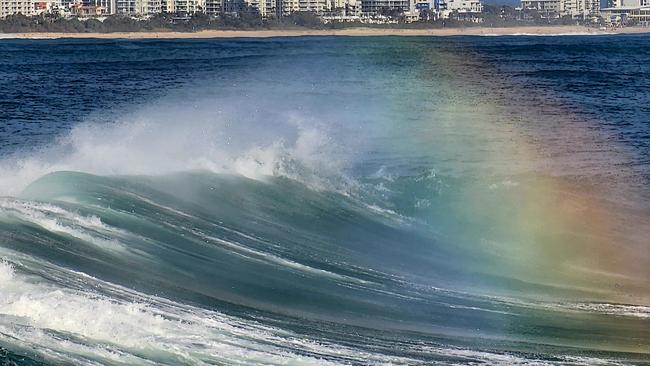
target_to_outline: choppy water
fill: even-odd
[[[616,36],[396,38],[292,38],[253,40],[116,41],[94,40],[0,40],[0,364],[66,365],[71,364],[229,364],[240,365],[419,364],[602,365],[650,364],[650,57],[650,37]]]

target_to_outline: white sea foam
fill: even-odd
[[[602,303],[566,303],[564,304],[556,304],[557,307],[571,310],[580,311],[603,314],[619,316],[650,319],[650,306],[620,304]]]
[[[0,334],[14,338],[17,344],[34,349],[46,356],[81,364],[121,360],[144,364],[151,362],[179,362],[189,364],[226,363],[260,365],[320,365],[339,364],[333,360],[358,359],[370,364],[408,364],[407,359],[359,351],[340,346],[312,341],[287,331],[265,326],[254,321],[245,321],[219,313],[174,303],[164,299],[148,296],[86,277],[98,286],[106,287],[117,293],[122,292],[133,301],[128,302],[93,293],[79,291],[32,281],[14,274],[13,266],[5,260],[0,265]],[[292,353],[287,349],[299,349],[319,356],[305,356]],[[57,334],[69,334],[62,340]],[[69,277],[76,276],[70,271]]]
[[[363,285],[369,284],[369,282],[361,279],[339,274],[325,270],[309,266],[268,253],[263,252],[252,249],[238,243],[203,234],[194,230],[192,232],[196,235],[204,239],[230,248],[249,259],[257,260],[281,266],[286,268],[303,272],[315,275],[328,277],[340,281],[347,282],[351,282]]]
[[[539,301],[531,301],[507,297],[491,296],[486,296],[486,299],[490,299],[505,304],[552,311],[561,311],[585,313],[592,313],[596,314],[648,319],[650,316],[650,306],[634,304],[619,304],[600,302],[561,302]]]
[[[521,184],[517,181],[513,181],[509,179],[505,179],[500,182],[494,183],[489,186],[489,190],[506,189],[506,190],[517,187]]]
[[[199,365],[214,364],[261,365],[331,365],[357,363],[372,365],[402,365],[431,364],[421,360],[373,352],[329,342],[310,339],[285,329],[280,329],[257,322],[173,302],[162,298],[147,295],[101,281],[81,273],[56,268],[53,272],[66,271],[58,277],[87,283],[87,290],[81,291],[45,282],[41,279],[17,274],[13,264],[7,259],[1,259],[0,265],[0,336],[10,337],[15,345],[32,349],[48,359],[90,365],[112,362],[136,364],[178,363]],[[439,363],[444,365],[459,364],[550,365],[554,362],[507,353],[495,353],[456,347],[410,344],[398,344],[408,353],[457,359]],[[592,365],[597,364],[616,364],[612,361],[586,357],[567,357],[558,364]],[[99,288],[115,295],[111,297],[90,291]],[[291,350],[300,350],[299,354]]]
[[[41,227],[52,232],[66,234],[88,243],[96,245],[106,250],[110,250],[123,252],[127,249],[115,238],[115,234],[124,234],[121,230],[115,228],[111,228],[101,222],[99,218],[95,216],[85,216],[70,212],[56,206],[48,204],[19,200],[8,198],[0,198],[0,213],[4,215],[8,215]],[[110,238],[103,236],[97,235],[98,231],[112,234]]]
[[[1,286],[10,282],[9,281],[13,278],[14,270],[13,265],[5,260],[4,259],[0,259],[0,286]]]
[[[504,353],[496,353],[459,348],[443,347],[424,347],[428,352],[438,354],[443,354],[447,356],[452,356],[468,360],[464,363],[460,362],[457,364],[467,364],[471,365],[480,364],[498,365],[519,366],[540,366],[557,364],[564,365],[580,365],[584,366],[597,365],[625,365],[610,359],[603,359],[592,357],[566,356],[560,356],[556,363],[537,358],[528,358],[514,354]]]
[[[41,351],[47,355],[64,355],[71,362],[88,363],[83,356],[92,353],[95,363],[126,357],[139,363],[146,363],[148,357],[152,361],[179,360],[183,363],[202,364],[209,359],[223,361],[238,361],[248,363],[284,364],[293,358],[281,350],[254,341],[277,337],[255,323],[245,324],[221,314],[183,306],[166,307],[169,303],[163,300],[132,293],[128,294],[135,302],[126,302],[91,293],[87,293],[49,285],[32,283],[23,278],[14,276],[12,266],[5,261],[0,264],[0,291],[3,295],[0,299],[0,333],[14,337],[23,345]],[[63,341],[49,330],[72,335],[71,340]],[[313,358],[303,358],[303,364],[327,364]]]
[[[365,207],[371,211],[379,215],[389,219],[393,222],[402,225],[406,225],[413,221],[413,219],[409,218],[394,211],[390,209],[371,204],[366,204]]]
[[[286,115],[282,121],[257,121],[237,114],[227,115],[215,112],[213,106],[206,101],[206,107],[180,108],[170,106],[175,101],[165,99],[139,111],[122,115],[112,122],[78,124],[50,145],[29,153],[20,153],[0,160],[0,194],[15,195],[36,179],[48,173],[58,171],[78,171],[101,175],[154,175],[193,170],[208,170],[213,172],[238,174],[254,179],[281,175],[302,181],[314,188],[325,189],[332,188],[329,177],[338,177],[345,160],[341,156],[340,151],[324,129],[318,123],[292,115]]]

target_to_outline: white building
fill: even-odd
[[[573,17],[582,17],[587,16],[591,14],[598,14],[600,10],[600,4],[599,0],[564,0],[563,3],[562,15],[569,15]]]
[[[447,0],[443,3],[441,3],[440,16],[445,19],[449,18],[456,13],[458,17],[467,20],[479,20],[478,15],[482,12],[483,8],[481,0]]]
[[[223,2],[220,0],[205,0],[205,12],[209,15],[213,15],[215,16],[221,14],[223,11]],[[161,10],[164,12],[173,13],[173,0],[161,0]]]
[[[616,8],[636,8],[641,7],[650,6],[650,0],[613,0],[612,5]]]
[[[407,12],[411,10],[411,0],[361,0],[361,12],[365,15],[376,15],[380,13],[385,10],[394,10],[398,9],[404,12]]]
[[[521,0],[521,9],[536,10],[540,12],[540,13],[551,14],[551,13],[560,14],[563,7],[563,0]]]
[[[34,15],[35,11],[35,6],[33,0],[0,0],[0,18],[15,14],[22,14],[28,16]]]
[[[331,6],[330,4],[331,9],[340,13],[344,16],[359,16],[361,12],[361,0],[331,0]]]
[[[263,17],[276,16],[285,16],[297,12],[312,12],[321,15],[330,15],[335,14],[348,17],[353,16],[358,16],[361,8],[361,0],[243,0],[249,7],[257,10]]]
[[[608,25],[615,26],[625,25],[630,23],[639,25],[641,26],[650,27],[650,0],[613,0],[612,7],[601,9],[601,14],[603,18]]]
[[[480,0],[447,0],[447,10],[452,11],[457,11],[460,13],[467,12],[474,13],[478,13],[482,12],[482,4]]]
[[[330,10],[332,3],[328,0],[282,0],[282,13],[285,15],[295,12],[314,12],[320,14]]]
[[[590,15],[598,14],[600,10],[600,0],[522,0],[521,5],[522,9],[533,9],[548,15],[552,14],[558,17],[569,16],[576,18],[584,18]]]
[[[61,0],[33,0],[33,11],[32,15],[39,15],[45,13],[51,13],[62,12],[65,10],[64,5]]]
[[[217,15],[223,13],[236,13],[241,11],[250,10],[258,12],[262,17],[281,16],[285,16],[295,12],[312,12],[322,15],[331,15],[335,14],[341,16],[358,16],[361,8],[361,0],[205,0],[205,12],[210,15]],[[185,0],[174,0],[177,2]]]

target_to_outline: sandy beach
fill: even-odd
[[[198,39],[205,38],[255,38],[278,37],[313,36],[445,36],[478,35],[486,36],[495,35],[590,35],[628,33],[650,33],[650,28],[632,27],[605,31],[581,26],[532,26],[528,27],[507,27],[501,28],[479,27],[434,29],[398,29],[376,28],[351,28],[335,30],[209,30],[194,32],[126,32],[104,33],[20,33],[14,34],[0,33],[0,38],[37,39],[85,38],[120,39],[173,39],[194,38]]]

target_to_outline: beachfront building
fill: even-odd
[[[205,0],[205,10],[206,14],[213,16],[218,16],[216,15],[222,14],[223,10],[222,8],[223,4],[222,0]],[[165,4],[161,6],[164,12],[174,13],[165,9],[171,5],[173,8],[173,0],[161,0],[165,3],[170,1],[172,4]]]
[[[600,12],[601,5],[601,1],[599,0],[586,0],[586,6],[587,14],[592,15],[598,15]]]
[[[259,2],[256,8],[262,16],[285,16],[297,12],[312,12],[319,15],[324,16],[331,20],[339,17],[358,17],[361,9],[361,0],[254,0]]]
[[[174,13],[174,1],[172,0],[161,0],[160,3],[160,9],[161,13]]]
[[[383,23],[396,22],[397,16],[406,21],[418,21],[423,13],[430,20],[446,15],[455,14],[459,19],[472,19],[468,17],[481,12],[482,8],[480,0],[0,0],[0,17],[18,13],[29,15],[33,15],[45,12],[76,15],[81,17],[96,16],[120,15],[138,17],[162,13],[177,14],[181,16],[190,16],[201,12],[215,17],[221,14],[234,14],[244,11],[255,11],[263,17],[284,16],[297,12],[312,12],[322,17],[324,21],[359,21]]]
[[[327,11],[331,9],[331,5],[330,1],[326,0],[283,0],[281,9],[282,15],[287,15],[294,12],[314,12],[318,14],[322,14]]]
[[[71,12],[78,16],[103,16],[114,15],[137,16],[146,16],[161,13],[162,9],[162,5],[161,0],[82,0],[70,5]]]
[[[115,11],[116,0],[81,0],[71,4],[71,9],[72,7],[74,13],[78,15],[91,15],[89,16],[102,15],[113,14]]]
[[[650,6],[650,0],[612,0],[612,2],[611,7],[618,8],[637,8]]]
[[[462,13],[463,12],[478,13],[482,12],[482,4],[480,0],[447,0],[447,10],[451,11],[455,10]]]
[[[139,14],[143,14],[150,15],[157,14],[161,13],[162,5],[162,4],[161,0],[144,0],[139,3],[140,8],[138,9],[140,10]]]
[[[328,8],[328,12],[342,16],[352,17],[359,16],[361,9],[361,1],[353,0],[328,0],[329,4]]]
[[[358,16],[361,7],[360,0],[205,0],[205,12],[210,15],[216,15],[224,13],[237,13],[243,11],[253,11],[259,13],[262,17],[281,16],[285,16],[295,12],[311,12],[332,17],[333,15],[346,16]]]
[[[356,17],[360,16],[361,12],[361,0],[335,0],[333,3],[333,9],[338,11],[342,16],[352,17]]]
[[[157,14],[161,12],[161,0],[128,0],[129,3],[133,3],[134,7],[132,8],[132,12],[128,14],[133,15],[148,15]],[[121,8],[117,7],[118,14]],[[118,4],[122,0],[117,0]],[[123,14],[127,14],[126,12],[123,12]]]
[[[483,8],[482,4],[480,0],[446,0],[445,2],[444,9],[441,9],[440,12],[441,17],[445,19],[449,18],[453,16],[460,20],[480,21],[480,17],[479,16]]]
[[[632,24],[633,24],[645,27],[650,27],[650,4],[647,6],[643,6],[630,11],[628,18]]]
[[[216,16],[222,14],[235,14],[244,11],[253,11],[259,13],[262,17],[267,17],[275,14],[276,0],[205,0],[205,13],[212,16]]]
[[[361,11],[363,15],[369,16],[381,14],[386,11],[394,10],[398,10],[404,12],[410,11],[411,5],[410,7],[411,0],[361,0]]]
[[[65,10],[64,5],[61,0],[33,0],[33,10],[32,15],[39,15],[45,13],[61,13]]]
[[[521,8],[528,10],[537,10],[543,17],[550,18],[555,18],[567,16],[570,16],[574,18],[585,18],[590,15],[597,15],[600,10],[600,0],[521,0]]]
[[[136,13],[136,0],[116,0],[115,3],[115,9],[116,10],[108,12],[111,14],[116,13],[114,14],[127,15],[135,15]]]
[[[535,10],[542,14],[547,18],[558,16],[561,12],[563,7],[563,0],[521,0],[521,8],[529,10]]]
[[[204,12],[206,0],[174,0],[174,13],[179,13],[187,15],[195,14]]]
[[[330,9],[325,14],[321,16],[322,21],[326,23],[333,22],[355,22],[362,21],[361,14],[361,0],[330,0]]]
[[[257,12],[263,17],[268,17],[276,14],[276,5],[277,5],[275,0],[243,0],[244,8],[240,10],[245,10],[245,9]]]
[[[28,16],[34,15],[35,11],[34,6],[34,0],[0,0],[0,18],[15,14],[22,14]]]
[[[426,11],[433,10],[433,6],[432,1],[428,0],[415,0],[414,5],[415,5],[415,9],[419,11]]]
[[[570,15],[573,17],[579,16],[584,14],[586,6],[586,0],[562,0],[562,15]]]
[[[600,10],[600,0],[564,0],[563,3],[562,15],[569,15],[575,18],[581,17],[585,17],[591,14],[592,15],[598,14]]]
[[[606,23],[610,26],[638,25],[641,26],[650,27],[650,0],[612,0],[612,6],[607,8],[601,9],[601,15]]]

